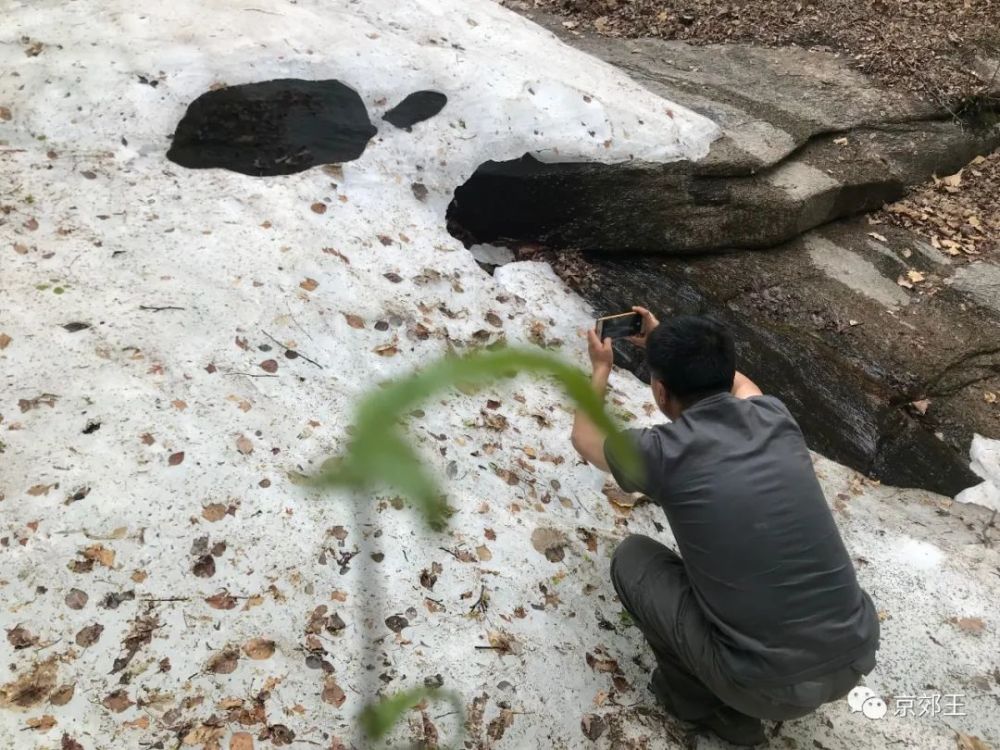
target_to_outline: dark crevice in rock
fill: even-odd
[[[383,119],[398,128],[409,129],[414,125],[436,115],[443,109],[447,102],[447,96],[442,93],[434,91],[419,91],[410,94],[398,104],[383,115]]]
[[[377,129],[371,122],[363,100],[355,90],[337,80],[279,79],[215,89],[204,94],[193,101],[178,125],[167,158],[186,168],[223,168],[253,176],[291,175],[322,164],[336,164],[359,159]],[[447,102],[447,95],[434,91],[420,91],[410,94],[382,117],[392,125],[405,130],[439,113]],[[426,195],[426,187],[415,183],[414,194],[419,199]]]
[[[756,171],[744,163],[724,163],[709,157],[702,162],[597,164],[593,163],[543,163],[528,155],[507,162],[486,162],[457,190],[448,211],[449,219],[481,242],[538,241],[550,246],[642,253],[690,254],[732,249],[766,249],[784,243],[806,231],[838,219],[874,210],[905,195],[906,188],[938,174],[955,172],[974,157],[1000,145],[1000,127],[969,128],[953,121],[926,118],[904,125],[825,131],[809,139],[778,164]]]
[[[317,80],[280,79],[228,87],[205,93],[192,102],[176,130],[168,156],[171,161],[188,168],[223,168],[253,176],[284,175],[303,171],[319,164],[345,162],[359,158],[377,131],[370,121],[365,105],[356,91],[337,80]]]
[[[851,341],[828,324],[835,315],[813,291],[823,282],[808,267],[791,278],[759,279],[745,278],[739,293],[726,292],[729,286],[741,286],[740,281],[712,281],[728,272],[737,279],[749,269],[740,260],[741,253],[705,259],[622,259],[592,255],[571,259],[550,253],[556,271],[601,314],[625,309],[638,301],[666,314],[709,314],[725,322],[736,334],[740,364],[767,392],[780,396],[800,423],[811,449],[892,485],[927,489],[951,496],[979,481],[967,466],[966,451],[968,438],[912,410],[909,397],[902,403],[895,401],[901,392],[919,392],[919,377],[895,369],[891,358],[881,359],[862,343]],[[616,361],[647,382],[648,376],[641,352],[627,344],[616,345]],[[944,440],[935,434],[944,428],[951,435]],[[767,259],[757,257],[752,265],[759,268]]]

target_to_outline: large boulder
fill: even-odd
[[[989,400],[1000,388],[1000,299],[993,294],[1000,268],[987,261],[954,260],[906,230],[880,226],[876,230],[865,220],[849,220],[806,234],[780,248],[762,252],[737,251],[700,257],[654,257],[623,259],[613,255],[551,254],[555,269],[600,312],[614,313],[639,303],[665,314],[711,314],[727,322],[737,335],[741,366],[768,391],[782,397],[799,421],[813,449],[891,485],[923,488],[952,495],[980,481],[969,469],[968,451],[974,434],[1000,439],[1000,409]],[[621,346],[621,361],[646,378],[641,354],[628,345]]]
[[[951,174],[975,156],[1000,146],[1000,127],[993,112],[981,111],[974,120],[961,121],[940,107],[876,85],[837,56],[794,48],[766,49],[743,45],[693,47],[680,42],[612,39],[574,35],[566,40],[616,65],[652,91],[718,121],[723,131],[704,160],[656,164],[637,159],[623,164],[566,163],[549,154],[543,162],[529,155],[509,161],[486,161],[456,193],[449,218],[483,242],[500,239],[539,240],[551,245],[611,251],[679,254],[733,248],[763,248],[782,243],[831,220],[874,209],[901,196],[907,187],[937,174]]]

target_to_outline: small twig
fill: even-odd
[[[168,597],[158,598],[150,597],[148,598],[142,598],[137,601],[146,602],[166,602],[189,601],[191,597]]]
[[[461,561],[461,559],[458,554],[454,551],[448,548],[441,546],[439,549],[451,555],[457,559]]]
[[[140,310],[157,312],[167,310],[184,310],[187,308],[176,306],[154,306],[140,305]]]
[[[231,371],[233,372],[226,373],[226,375],[237,375],[250,377],[271,378],[276,378],[279,376],[275,374],[259,374]]]
[[[482,650],[508,650],[506,646],[483,645],[476,645],[473,649]]]
[[[488,597],[485,589],[485,585],[482,585],[479,597],[476,602],[472,604],[469,611],[473,612],[478,609],[480,612],[485,613],[488,607]]]
[[[314,360],[308,357],[297,350],[289,348],[265,331],[262,330],[262,333],[274,342],[283,348],[286,352],[290,352],[321,369],[324,367]]]

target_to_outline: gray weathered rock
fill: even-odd
[[[865,220],[852,220],[813,231],[782,247],[765,252],[734,252],[694,258],[658,257],[625,260],[611,256],[555,256],[554,267],[604,315],[642,303],[661,313],[710,313],[729,323],[738,337],[741,366],[768,392],[781,396],[799,421],[813,449],[895,486],[918,486],[951,495],[979,481],[968,469],[968,449],[973,433],[1000,439],[1000,413],[984,400],[984,392],[1000,390],[1000,315],[995,308],[998,267],[984,262],[959,266],[907,231],[878,227],[886,243],[871,238],[872,227]],[[644,377],[640,352],[623,344],[620,359]],[[910,291],[896,282],[910,270],[919,270],[927,278]]]
[[[505,238],[540,240],[552,245],[604,250],[679,253],[773,246],[829,221],[876,208],[903,195],[905,188],[937,174],[953,173],[974,156],[1000,146],[1000,125],[959,123],[946,112],[906,94],[879,88],[833,54],[807,52],[797,48],[767,49],[741,45],[694,47],[678,42],[597,38],[573,35],[565,40],[622,68],[649,89],[716,120],[724,132],[703,161],[657,165],[634,162],[620,165],[541,163],[529,157],[504,163],[488,162],[458,191],[449,216],[482,242]]]

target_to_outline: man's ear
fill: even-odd
[[[665,411],[669,400],[669,393],[663,381],[657,378],[653,377],[651,379],[651,384],[656,404],[661,411]]]

